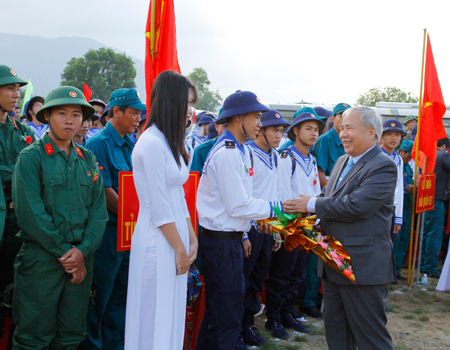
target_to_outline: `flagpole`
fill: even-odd
[[[154,63],[155,49],[156,26],[156,10],[157,0],[152,0],[151,3],[151,19],[150,38],[150,51],[152,59],[153,64]]]
[[[422,60],[421,75],[420,91],[419,100],[418,119],[416,139],[415,161],[413,193],[412,212],[411,225],[410,240],[409,251],[408,268],[407,285],[412,286],[411,263],[413,244],[414,221],[415,217],[415,208],[416,190],[418,174],[417,173],[417,168],[419,152],[420,130],[421,120],[422,96],[423,88],[424,72],[425,50],[427,30],[425,27],[424,31]]]

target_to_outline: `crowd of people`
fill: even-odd
[[[266,290],[265,327],[274,338],[289,339],[288,329],[309,334],[304,317],[324,318],[327,343],[330,349],[394,349],[385,314],[388,285],[406,278],[400,272],[405,260],[410,238],[415,163],[411,158],[417,118],[408,115],[404,126],[396,119],[383,120],[373,109],[339,102],[331,112],[320,106],[300,108],[289,123],[278,110],[268,109],[252,91],[237,91],[226,98],[218,115],[205,111],[193,118],[198,95],[195,85],[187,78],[170,70],[160,74],[152,87],[150,113],[134,88],[113,91],[108,104],[98,98],[87,102],[81,90],[68,86],[57,87],[45,97],[32,97],[21,109],[17,107],[20,88],[27,84],[11,67],[0,65],[0,174],[3,186],[0,192],[0,290],[11,299],[15,329],[12,341],[14,349],[129,349],[181,350],[184,344],[188,269],[195,263],[204,277],[206,308],[196,346],[198,350],[242,349],[267,342],[255,326],[254,317],[264,311],[258,293]],[[349,281],[311,254],[285,248],[282,236],[259,222],[278,213],[317,215],[322,230],[342,243],[351,258],[357,285]],[[449,139],[437,141],[435,209],[426,214],[420,271],[439,279],[438,260],[442,248],[445,205],[448,198],[450,166]],[[132,170],[140,207],[130,251],[117,251],[119,172]],[[201,173],[196,204],[199,219],[198,238],[192,224],[183,189],[191,170]],[[324,308],[318,290],[322,283]]]

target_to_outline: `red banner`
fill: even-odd
[[[435,181],[435,174],[428,174],[424,175],[422,174],[418,176],[416,211],[416,214],[432,210],[434,210]]]
[[[117,251],[123,251],[130,250],[132,237],[137,221],[139,210],[139,203],[138,198],[134,184],[133,174],[130,170],[126,172],[119,172],[118,217],[117,246]],[[190,172],[188,180],[184,185],[185,196],[193,227],[197,235],[198,225],[198,218],[196,208],[196,198],[199,181],[199,172]]]

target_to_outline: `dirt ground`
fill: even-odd
[[[394,344],[394,350],[401,350],[412,349],[417,350],[450,349],[450,291],[445,292],[435,291],[437,279],[429,278],[427,288],[408,288],[405,281],[399,281],[398,285],[391,284],[388,299],[388,305],[390,310],[387,314],[388,320],[387,327],[392,337]],[[311,334],[302,334],[290,331],[291,339],[286,341],[271,338],[268,332],[264,330],[265,314],[256,318],[256,324],[263,336],[270,341],[259,349],[264,350],[282,350],[311,349],[324,350],[328,349],[325,338],[324,321],[319,319],[309,318],[306,324],[312,328]],[[403,269],[402,274],[406,276],[407,271]],[[257,347],[249,347],[249,349],[258,349]]]

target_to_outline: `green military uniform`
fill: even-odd
[[[35,140],[35,135],[31,128],[7,115],[5,123],[0,123],[0,177],[2,184],[0,188],[0,296],[6,286],[13,282],[14,260],[20,248],[21,242],[16,236],[19,229],[12,203],[11,186],[11,181],[17,157],[20,152]],[[20,79],[10,67],[4,65],[0,65],[0,85],[15,84],[22,86],[26,84],[25,80]],[[27,136],[29,137],[27,142]]]
[[[46,133],[42,139],[35,142],[19,155],[13,177],[13,199],[21,229],[19,236],[24,242],[16,259],[15,266],[15,292],[13,302],[13,317],[17,327],[14,336],[14,349],[75,349],[86,336],[86,321],[90,289],[92,282],[94,253],[100,244],[108,217],[103,182],[94,155],[88,150],[71,145],[69,156],[55,144]],[[75,245],[84,255],[84,262],[87,273],[84,281],[78,284],[71,284],[72,275],[67,273],[58,259]],[[79,90],[66,87],[62,87],[52,91],[46,100],[51,103],[53,93],[54,105],[71,104],[64,102],[64,98],[58,100],[55,96],[68,89],[85,98]],[[80,97],[71,99],[72,104],[80,104]],[[82,115],[86,119],[86,110]]]

